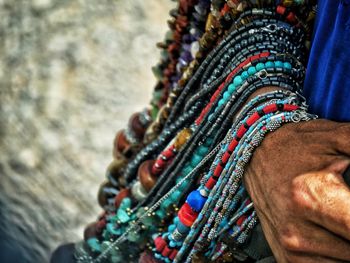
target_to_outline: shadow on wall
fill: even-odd
[[[82,237],[84,226],[95,219],[100,211],[97,205],[96,196],[99,184],[103,181],[105,168],[111,160],[112,143],[115,132],[125,126],[128,118],[133,112],[141,110],[149,102],[155,81],[150,68],[157,63],[160,56],[154,44],[162,40],[167,28],[168,12],[175,4],[168,0],[135,0],[129,1],[113,0],[87,1],[55,0],[1,0],[0,5],[0,202],[0,262],[48,262],[50,253],[59,243],[77,241]],[[8,259],[11,253],[16,259]]]

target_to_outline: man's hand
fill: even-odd
[[[304,123],[288,124],[267,136],[260,147],[255,152],[245,174],[245,184],[252,199],[267,240],[278,262],[350,262],[350,187],[346,185],[341,175],[350,163],[350,125],[323,120],[316,120]]]

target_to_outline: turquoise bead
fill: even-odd
[[[176,246],[176,242],[172,241],[171,242],[170,240],[169,245],[171,248],[175,248]]]
[[[222,99],[220,99],[218,103],[218,106],[221,106],[225,104],[225,101]]]
[[[244,71],[241,75],[242,80],[244,80],[248,78],[249,76],[248,72],[246,71]]]
[[[248,72],[248,73],[250,76],[255,74],[257,71],[257,69],[256,68],[252,66],[253,67],[249,67]]]
[[[259,71],[264,69],[265,67],[266,66],[262,63],[258,63],[256,66],[256,70]]]
[[[168,232],[172,232],[175,230],[176,226],[173,224],[172,224],[168,226]]]
[[[241,76],[236,76],[233,81],[233,83],[236,87],[237,86],[241,85],[243,81]]]
[[[213,113],[211,113],[208,117],[208,118],[210,121],[213,117]]]
[[[204,143],[205,146],[210,147],[213,142],[213,139],[211,138],[207,138],[205,142]]]
[[[202,156],[204,156],[208,153],[209,149],[209,148],[203,145],[202,145],[198,148],[198,152],[197,153]]]
[[[91,249],[95,252],[101,252],[101,247],[97,238],[89,238],[87,241],[87,242]]]
[[[164,211],[161,209],[158,210],[154,213],[161,219],[165,218],[166,215],[165,211]]]
[[[118,209],[117,213],[116,217],[117,215],[117,219],[123,223],[125,223],[129,221],[130,220],[130,216],[127,213],[127,212],[122,209]]]
[[[187,183],[186,181],[182,183],[178,188],[180,191],[185,191],[188,187],[188,181]]]
[[[231,94],[227,91],[225,91],[223,95],[223,99],[226,101],[228,101],[231,96]]]
[[[265,67],[268,68],[274,68],[275,66],[275,64],[271,61],[269,61],[265,63]]]
[[[228,87],[228,91],[231,95],[236,89],[236,88],[234,84],[230,84]]]
[[[292,65],[288,62],[284,62],[284,68],[288,69],[292,69]]]
[[[129,241],[133,242],[137,242],[140,238],[140,235],[135,231],[131,231],[128,233],[128,237],[127,237]]]
[[[172,202],[179,201],[180,198],[182,194],[182,192],[178,190],[175,191],[171,194],[169,198]]]
[[[275,66],[275,67],[279,68],[283,68],[284,66],[283,62],[281,61],[276,61],[274,62]]]
[[[195,167],[200,163],[203,158],[202,156],[196,154],[192,157],[191,161],[191,165],[194,167]]]
[[[188,164],[183,168],[182,173],[182,175],[186,176],[188,174],[195,168],[193,167],[189,164]]]
[[[108,223],[106,226],[107,231],[112,234],[115,235],[120,235],[121,233],[121,229],[117,228],[117,230],[112,223]]]
[[[173,221],[174,221],[175,226],[179,221],[179,218],[176,216]]]
[[[171,207],[172,202],[170,201],[172,200],[166,199],[161,203],[161,206],[160,204],[161,209],[166,210],[170,205]]]

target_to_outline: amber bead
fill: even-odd
[[[175,148],[178,150],[187,142],[191,135],[192,134],[191,129],[187,128],[185,128],[177,134],[174,144]]]
[[[125,154],[130,148],[130,143],[126,138],[125,134],[125,130],[121,130],[119,131],[118,131],[115,137],[114,142],[113,156],[116,158],[121,154]]]
[[[115,159],[111,162],[106,171],[106,177],[110,179],[111,181],[111,178],[114,179],[112,183],[114,184],[117,183],[116,187],[121,186],[123,186],[122,178],[123,176],[123,171],[127,163],[125,158],[117,158],[119,159]]]
[[[137,140],[138,138],[139,140],[143,138],[146,128],[141,122],[140,119],[140,113],[135,113],[130,117],[129,122],[129,126],[132,130]]]
[[[89,238],[96,237],[97,237],[99,233],[98,234],[97,227],[97,222],[93,222],[86,226],[86,227],[84,231],[84,239],[86,242]]]
[[[139,166],[138,171],[138,177],[143,188],[148,192],[151,190],[156,183],[157,179],[151,172],[152,166],[153,166],[155,161],[153,160],[148,160],[146,161],[145,161]]]
[[[117,194],[119,195],[116,195],[114,203],[116,209],[117,208],[120,206],[120,205],[123,199],[130,196],[131,194],[131,192],[129,188],[123,188],[125,189],[121,189],[119,193]]]

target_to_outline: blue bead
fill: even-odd
[[[253,66],[248,68],[248,73],[250,76],[255,74],[257,71],[257,69]]]
[[[244,80],[248,78],[249,76],[248,72],[246,71],[244,71],[241,75],[242,80]]]
[[[193,157],[192,155],[191,164],[194,168],[195,167],[198,165],[203,158],[202,156],[195,154]]]
[[[191,207],[194,211],[199,212],[203,207],[207,199],[201,195],[199,191],[197,190],[193,191],[188,195],[186,202],[191,206]]]
[[[158,253],[156,253],[154,254],[155,258],[160,259],[163,257]]]
[[[279,68],[283,68],[284,66],[283,62],[281,61],[276,61],[274,62],[275,66],[275,67]]]
[[[223,99],[226,101],[228,101],[231,96],[231,94],[227,91],[225,91],[223,95]]]
[[[265,67],[266,66],[262,63],[258,63],[256,66],[256,70],[259,71],[264,69]]]
[[[292,69],[292,65],[288,62],[284,62],[284,67],[287,69]]]
[[[187,234],[189,232],[190,228],[186,226],[179,220],[179,222],[178,222],[176,227],[178,231],[182,234]]]
[[[234,84],[230,84],[228,87],[228,91],[231,95],[236,89],[236,88]]]
[[[243,81],[241,76],[236,76],[233,81],[233,84],[236,86],[242,85],[241,84]]]
[[[271,61],[269,61],[265,63],[265,67],[268,68],[274,68],[275,66],[275,64]]]

